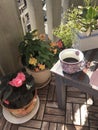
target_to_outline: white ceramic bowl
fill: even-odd
[[[69,74],[72,74],[80,71],[83,70],[83,69],[85,66],[84,54],[82,53],[83,52],[77,49],[70,48],[68,49],[64,49],[64,50],[60,52],[59,57],[61,63],[62,69],[63,71]]]

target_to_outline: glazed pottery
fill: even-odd
[[[85,66],[84,54],[82,53],[83,52],[77,49],[70,48],[68,49],[64,49],[64,50],[60,52],[59,57],[62,68],[62,72],[63,71],[66,73],[71,74],[81,71]],[[70,58],[70,62],[66,61],[66,59],[67,59]],[[77,60],[73,62],[73,60],[71,62],[71,58],[72,59]]]

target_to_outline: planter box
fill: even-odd
[[[78,38],[77,43],[73,45],[73,47],[78,49],[82,51],[93,49],[98,48],[98,30],[95,30],[95,32],[94,30],[90,36],[85,35],[87,34],[85,33],[80,33],[78,34]]]

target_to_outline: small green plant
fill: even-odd
[[[66,22],[62,23],[61,24],[61,25],[55,29],[54,30],[53,34],[62,40],[66,48],[71,47],[71,46],[75,41],[77,39],[77,35],[75,35],[79,32],[86,32],[87,37],[88,36],[92,34],[90,33],[94,30],[98,29],[98,6],[95,6],[97,5],[93,3],[93,0],[84,0],[83,3],[84,1],[84,6],[79,6],[73,7],[73,6],[66,11],[64,17],[64,21]]]
[[[69,22],[65,24],[61,24],[59,27],[54,30],[53,34],[59,38],[60,39],[61,39],[64,44],[64,45],[66,48],[70,48],[75,40],[76,39],[76,35],[75,31],[73,27],[74,26],[72,22],[70,20]]]
[[[98,29],[98,6],[95,5],[97,4],[92,5],[93,0],[84,0],[84,6],[81,6],[73,7],[67,11],[66,15],[65,13],[65,19],[66,17],[68,21],[73,21],[74,24],[76,28],[77,29],[82,32],[86,32],[86,33],[88,36],[92,34],[90,33],[94,30]]]

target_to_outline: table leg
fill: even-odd
[[[58,104],[59,108],[64,109],[65,109],[65,106],[66,94],[65,90],[66,88],[64,81],[64,78],[60,76],[55,74],[56,80],[56,91]]]

